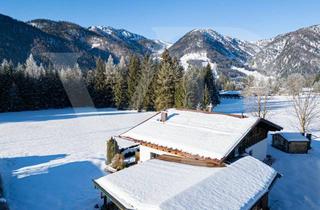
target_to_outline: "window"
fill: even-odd
[[[153,159],[159,156],[159,154],[153,153],[151,151],[150,155],[150,159]]]

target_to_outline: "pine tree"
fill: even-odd
[[[189,67],[186,73],[185,74],[185,82],[186,96],[185,105],[187,108],[194,109],[198,108],[201,103],[203,99],[204,84],[203,73],[201,69],[193,67]]]
[[[159,70],[157,79],[156,100],[156,109],[159,110],[163,110],[165,109],[174,107],[175,103],[175,91],[176,85],[175,70],[170,56],[168,50],[165,50],[163,54],[162,53],[162,58],[160,66],[160,70]]]
[[[12,80],[12,75],[13,71],[12,70],[12,66],[5,60],[4,59],[2,63],[0,66],[0,102],[1,100],[0,107],[0,112],[4,112],[9,111],[10,103],[10,89],[12,86],[13,81]]]
[[[155,101],[156,101],[156,97],[157,81],[158,77],[157,77],[159,69],[159,63],[155,62],[153,62],[153,67],[151,68],[153,72],[153,73],[149,75],[153,77],[152,78],[150,84],[149,83],[148,88],[145,96],[143,105],[144,109],[148,111],[152,111],[156,110]]]
[[[19,111],[23,110],[23,103],[21,98],[20,95],[19,91],[15,83],[13,83],[9,91],[9,95],[10,99],[9,101],[10,105],[8,111]]]
[[[102,59],[99,58],[96,63],[96,67],[94,83],[94,97],[93,95],[94,102],[97,107],[104,107],[108,106],[107,101],[107,96],[108,92],[106,84],[106,80],[105,63]]]
[[[202,109],[206,110],[207,108],[211,103],[210,98],[210,94],[207,86],[206,83],[204,88],[203,95],[203,99],[201,105]]]
[[[128,70],[125,61],[124,57],[121,57],[120,62],[117,66],[116,78],[115,91],[114,89],[115,97],[115,103],[117,108],[120,109],[124,109],[128,108],[129,104],[128,93]]]
[[[185,91],[183,78],[184,74],[184,70],[182,66],[180,66],[179,62],[175,57],[173,60],[173,66],[175,73],[174,78],[175,76],[175,107],[179,108],[183,108],[184,107],[185,95]]]
[[[205,67],[204,72],[204,84],[206,87],[208,91],[209,95],[209,99],[210,103],[205,105],[209,105],[211,103],[214,107],[215,106],[220,103],[219,96],[219,94],[218,89],[217,89],[214,75],[210,66],[210,64],[209,64]]]
[[[186,108],[187,106],[187,96],[188,98],[187,91],[187,82],[185,74],[177,84],[176,86],[175,99],[175,106],[178,108]]]
[[[25,69],[25,73],[30,77],[34,79],[36,79],[40,77],[44,70],[42,66],[42,65],[40,66],[39,67],[34,59],[32,54],[31,53],[26,61],[25,66],[26,66]]]
[[[87,98],[85,82],[84,81],[82,72],[78,65],[76,65],[72,68],[68,67],[66,69],[62,69],[60,73],[60,77],[63,84],[64,88],[73,107],[78,107],[87,106],[91,105],[91,101]]]
[[[132,104],[132,108],[136,109],[139,111],[143,109],[144,107],[145,101],[147,98],[147,93],[148,91],[154,76],[154,69],[152,60],[150,56],[148,55],[146,55],[143,60],[142,64],[141,65],[141,75],[140,80],[136,88],[136,90],[132,98],[133,103]]]
[[[140,60],[136,55],[132,55],[130,58],[128,69],[128,95],[130,102],[130,106],[132,107],[133,102],[134,102],[132,98],[136,90],[136,88],[140,80],[141,74],[141,67]]]
[[[114,93],[116,82],[116,69],[112,56],[110,55],[106,64],[105,64],[106,86],[106,102],[107,106],[111,106],[114,107],[115,103],[115,98]]]

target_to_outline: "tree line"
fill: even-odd
[[[108,60],[97,59],[95,69],[85,71],[81,70],[78,66],[57,68],[49,65],[45,67],[41,64],[37,64],[32,55],[28,58],[24,64],[19,64],[15,66],[10,62],[4,60],[0,66],[0,112],[30,110],[84,106],[94,106],[99,108],[106,107],[114,107],[120,109],[153,110],[162,110],[174,107],[179,108],[206,109],[211,103],[213,107],[219,103],[219,98],[215,78],[210,66],[200,68],[190,67],[185,71],[176,59],[171,57],[166,49],[159,59],[155,59],[148,55],[141,59],[135,55],[130,56],[128,62],[122,57],[119,63],[115,64],[111,55]]]

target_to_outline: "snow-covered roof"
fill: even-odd
[[[242,118],[221,114],[206,113],[191,111],[185,111],[173,109],[168,109],[168,120],[164,122],[160,122],[160,114],[156,115],[143,123],[124,133],[120,136],[126,137],[174,149],[182,150],[193,155],[198,155],[215,159],[221,159],[229,154],[234,148],[259,120],[261,118],[254,117],[246,118]]]
[[[132,141],[130,141],[126,139],[124,139],[118,136],[114,136],[111,138],[113,138],[117,141],[119,148],[120,149],[124,149],[136,146],[140,145],[139,144]]]
[[[168,210],[191,209],[215,209],[219,210],[228,209],[249,209],[268,191],[271,184],[277,175],[276,171],[267,165],[249,155],[238,160],[227,167],[213,168],[194,166],[152,159],[120,171],[95,180],[96,184],[104,191],[108,193],[126,208],[131,209],[164,209]]]
[[[309,141],[305,136],[300,133],[296,132],[278,132],[278,134],[279,134],[285,138],[287,140],[291,142],[296,141],[307,141],[307,142]]]

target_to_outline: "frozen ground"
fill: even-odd
[[[94,209],[94,205],[99,202],[99,192],[93,188],[91,180],[104,175],[103,168],[105,153],[105,140],[111,135],[120,133],[152,115],[154,113],[139,113],[124,111],[116,111],[105,109],[98,110],[86,108],[84,109],[64,109],[28,112],[6,113],[0,114],[0,172],[4,179],[6,197],[12,210],[53,210]],[[276,160],[273,167],[284,176],[275,185],[270,196],[271,209],[320,209],[320,139],[313,141],[311,153],[304,155],[290,155],[269,147],[269,152]],[[290,102],[284,97],[276,97],[271,103],[272,111],[268,116],[270,120],[282,126],[287,130],[297,130],[296,124],[290,106]],[[244,112],[245,106],[241,100],[223,100],[222,104],[217,107],[216,111],[234,112],[239,113]],[[312,125],[314,135],[320,136],[320,121]]]

